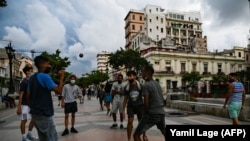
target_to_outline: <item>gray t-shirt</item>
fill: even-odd
[[[76,101],[75,99],[80,95],[82,95],[82,92],[80,88],[78,87],[80,86],[74,85],[73,86],[69,84],[65,84],[62,91],[62,95],[64,98],[64,102],[66,103],[70,103]]]
[[[123,83],[119,84],[118,82],[114,82],[111,89],[111,94],[112,92],[112,90],[116,90],[122,92],[122,94],[114,94],[113,102],[114,101],[118,102],[119,101],[123,102],[124,96],[124,84]]]
[[[165,114],[164,107],[165,106],[164,103],[164,98],[163,96],[161,87],[157,81],[151,80],[146,82],[145,82],[144,86],[142,90],[142,94],[145,95],[149,95],[149,107],[148,111],[146,111],[147,113],[152,114]]]

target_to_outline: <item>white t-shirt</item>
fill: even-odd
[[[80,86],[74,85],[66,84],[63,86],[62,95],[64,98],[64,102],[66,103],[70,103],[76,101],[75,99],[80,95],[82,95],[82,92],[80,88],[78,87]]]

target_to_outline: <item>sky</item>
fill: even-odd
[[[203,36],[207,36],[208,48],[209,51],[223,51],[223,49],[231,49],[235,46],[247,47],[250,27],[250,13],[248,0],[17,0],[7,0],[8,6],[4,8],[0,8],[0,40],[11,40],[12,45],[15,50],[31,57],[30,49],[36,51],[35,56],[40,54],[38,52],[46,51],[53,54],[58,48],[61,52],[61,57],[69,57],[71,64],[66,70],[79,76],[97,69],[97,54],[102,51],[114,52],[125,46],[125,33],[124,29],[125,23],[124,19],[130,9],[141,10],[147,5],[154,5],[161,6],[165,11],[170,10],[175,10],[183,12],[197,11],[201,13],[201,17]],[[8,42],[4,41],[0,41],[0,48],[4,47]],[[84,57],[79,59],[79,53],[83,53]]]

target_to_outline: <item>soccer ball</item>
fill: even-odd
[[[84,56],[83,53],[80,53],[79,56],[81,58]]]

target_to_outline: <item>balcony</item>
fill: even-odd
[[[208,72],[206,71],[201,74],[205,76],[211,75],[211,72]]]

